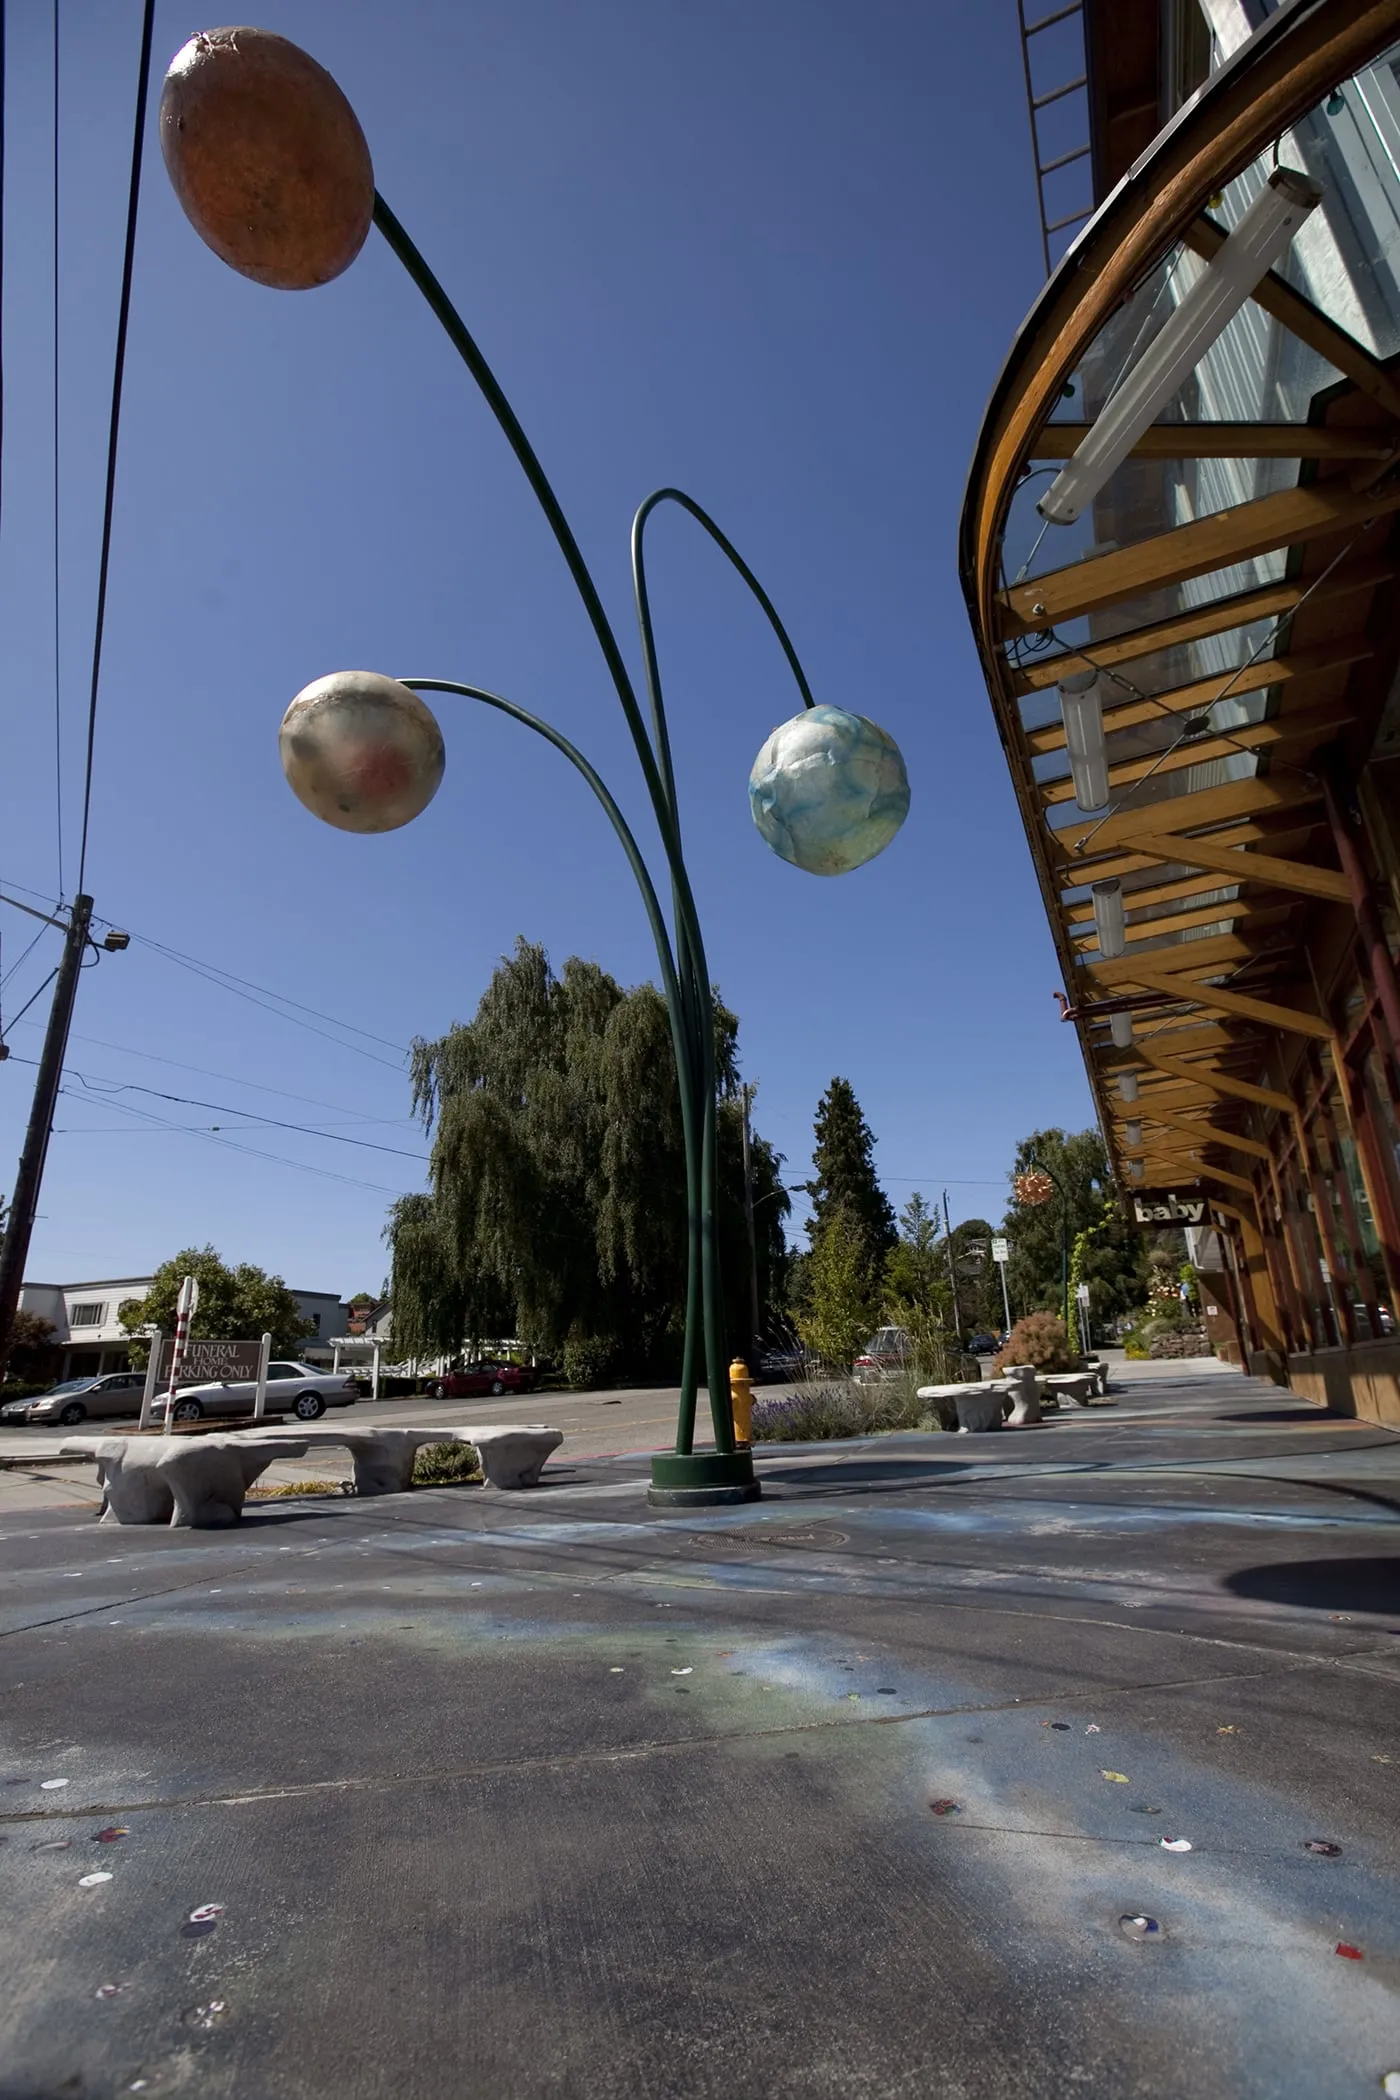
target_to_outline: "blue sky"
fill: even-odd
[[[380,187],[458,301],[539,449],[628,648],[630,515],[651,487],[677,482],[713,512],[763,579],[790,629],[817,696],[874,716],[903,746],[914,796],[905,830],[879,861],[841,881],[808,878],[770,855],[751,825],[745,781],[760,743],[798,704],[776,649],[737,580],[679,513],[657,520],[649,561],[691,866],[714,975],[739,1015],[758,1126],[805,1176],[815,1101],[834,1072],[856,1086],[894,1202],[947,1186],[954,1215],[999,1214],[1014,1141],[1033,1127],[1090,1120],[1080,1061],[1050,997],[1060,980],[970,638],[954,565],[961,489],[984,400],[1042,276],[1013,5],[939,0],[529,0],[269,0],[258,19],[309,48],[339,79],[367,131]],[[423,1181],[401,1050],[471,1014],[497,957],[521,934],[638,982],[655,964],[637,893],[601,815],[567,766],[507,721],[444,698],[447,781],[415,826],[367,840],[317,826],[282,782],[275,735],[285,703],[310,678],[349,665],[481,682],[549,715],[586,748],[647,835],[636,759],[566,574],[507,449],[449,346],[376,234],[346,276],[313,294],[274,294],[229,272],[188,228],[167,185],[151,121],[139,229],[87,871],[98,913],[140,937],[84,977],[29,1275],[52,1280],[139,1272],[190,1241],[276,1269],[301,1288],[378,1288],[386,1202]],[[4,509],[0,561],[6,704],[0,878],[56,898],[51,16],[38,5],[10,11],[6,248]],[[140,6],[65,7],[61,68],[59,614],[64,889],[74,889],[102,477]],[[48,995],[9,1027],[57,956],[47,933],[2,992],[11,1059],[0,1072],[0,1188],[12,1182]],[[201,19],[165,3],[156,12],[157,74]],[[153,942],[279,995],[261,1006],[170,960]],[[5,971],[38,927],[2,910]]]

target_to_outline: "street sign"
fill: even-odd
[[[1155,1190],[1133,1194],[1133,1213],[1135,1221],[1141,1225],[1181,1224],[1194,1226],[1203,1223],[1207,1209],[1207,1199],[1187,1191]]]
[[[1086,1282],[1080,1282],[1076,1288],[1076,1298],[1079,1305],[1087,1307],[1090,1303],[1090,1285]]]
[[[1009,1259],[1009,1241],[1006,1237],[994,1236],[991,1241],[992,1259],[999,1264],[1005,1264]]]
[[[179,1374],[179,1385],[186,1386],[229,1380],[257,1380],[261,1348],[260,1341],[238,1341],[199,1339],[185,1342]],[[157,1384],[167,1389],[176,1345],[174,1338],[167,1338],[162,1345]]]

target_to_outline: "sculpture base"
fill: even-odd
[[[730,1453],[712,1452],[685,1454],[671,1453],[656,1455],[651,1462],[651,1482],[647,1502],[657,1507],[689,1507],[747,1502],[761,1498],[761,1487],[754,1474],[751,1450]]]

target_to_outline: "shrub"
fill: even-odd
[[[560,1366],[568,1388],[577,1390],[588,1389],[600,1385],[613,1367],[616,1356],[616,1346],[610,1338],[590,1335],[571,1335],[563,1345],[560,1356]]]
[[[51,1390],[53,1381],[41,1382],[28,1382],[21,1379],[0,1384],[0,1404],[36,1397]]]
[[[750,1431],[753,1441],[818,1441],[860,1437],[902,1429],[933,1426],[911,1380],[892,1380],[873,1386],[834,1383],[799,1387],[786,1397],[755,1400]]]
[[[431,1486],[479,1482],[482,1476],[478,1454],[473,1446],[464,1442],[451,1441],[421,1446],[415,1456],[412,1478],[413,1486]]]
[[[1005,1345],[993,1361],[993,1370],[999,1372],[1008,1365],[1029,1364],[1044,1372],[1072,1371],[1079,1362],[1078,1352],[1071,1345],[1063,1322],[1050,1313],[1037,1312],[1025,1316],[1015,1324]]]

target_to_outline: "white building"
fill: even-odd
[[[64,1351],[58,1377],[62,1379],[123,1369],[128,1365],[130,1337],[119,1323],[119,1309],[126,1300],[145,1297],[155,1279],[150,1275],[59,1284],[24,1283],[19,1298],[20,1308],[49,1321],[53,1329],[52,1345]],[[304,1320],[315,1322],[313,1332],[297,1351],[308,1362],[331,1364],[333,1338],[346,1332],[347,1312],[337,1293],[293,1290]]]

